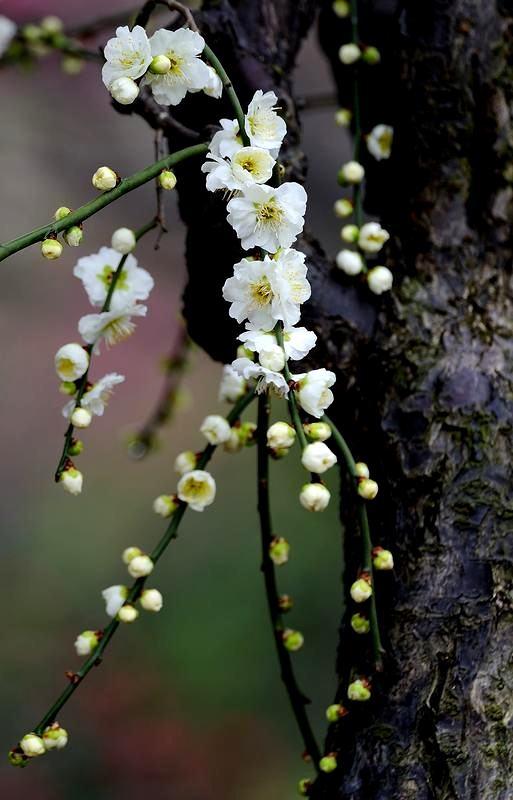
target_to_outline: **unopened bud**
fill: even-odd
[[[333,772],[337,767],[337,759],[335,753],[331,753],[320,759],[319,764],[319,768],[322,772],[329,773]]]
[[[194,470],[197,464],[197,458],[195,453],[191,451],[185,451],[177,455],[174,464],[174,469],[179,475],[183,475]]]
[[[160,495],[153,501],[153,509],[155,513],[164,518],[170,517],[178,507],[178,503],[175,495]]]
[[[154,564],[152,560],[149,556],[142,554],[131,559],[127,567],[129,574],[135,578],[145,577],[151,573],[154,568]]]
[[[285,613],[289,611],[293,608],[293,601],[292,597],[286,594],[284,594],[279,597],[278,602],[278,606],[281,612]]]
[[[56,221],[60,221],[71,213],[71,209],[67,207],[62,206],[57,209],[54,214],[54,220]]]
[[[290,651],[293,652],[297,651],[302,648],[304,642],[304,638],[302,632],[291,629],[285,629],[282,634],[282,638],[285,648]]]
[[[44,34],[50,36],[57,34],[62,32],[64,27],[63,22],[58,16],[50,15],[43,18],[40,23],[41,28]]]
[[[79,74],[83,69],[85,65],[84,59],[74,55],[65,55],[61,61],[61,68],[64,73],[70,76],[75,76]]]
[[[364,462],[357,462],[355,465],[355,473],[358,478],[363,478],[368,479],[370,475],[368,467]]]
[[[11,765],[17,767],[23,767],[27,766],[28,762],[28,758],[23,752],[19,746],[10,750],[8,754],[8,759]]]
[[[284,537],[275,537],[271,542],[269,548],[269,555],[274,564],[278,566],[285,564],[289,560],[290,546]]]
[[[167,74],[171,69],[172,64],[170,59],[164,54],[161,54],[154,57],[153,58],[149,66],[149,71],[154,74],[161,75]]]
[[[42,755],[46,752],[42,738],[33,733],[28,733],[20,740],[20,747],[25,755],[30,758]]]
[[[327,721],[331,723],[335,723],[348,714],[348,712],[346,708],[340,704],[331,704],[326,710],[326,717]]]
[[[76,456],[80,455],[83,451],[84,445],[82,441],[78,439],[74,439],[68,449],[68,454],[71,456]]]
[[[380,52],[377,48],[373,46],[369,46],[364,49],[362,56],[363,60],[367,63],[371,65],[378,64],[381,60],[381,56]]]
[[[348,243],[354,243],[358,241],[359,235],[359,230],[358,226],[354,225],[347,225],[342,228],[341,232],[341,236],[342,240]]]
[[[358,679],[349,684],[347,692],[348,699],[358,702],[364,702],[370,699],[371,695],[370,686],[369,682],[365,679]]]
[[[351,620],[351,626],[354,632],[358,634],[367,634],[370,629],[370,623],[368,619],[362,614],[357,613],[352,615]]]
[[[59,258],[62,254],[63,248],[61,243],[56,239],[52,238],[48,238],[42,241],[41,248],[41,252],[44,258],[50,260],[54,260]]]
[[[333,11],[339,18],[343,18],[347,17],[350,13],[350,3],[345,0],[334,0],[332,7]]]
[[[377,547],[372,550],[374,568],[377,570],[392,570],[394,567],[394,562],[393,555],[390,550],[383,549],[382,547]]]
[[[372,593],[372,587],[370,582],[370,578],[366,579],[362,577],[355,581],[350,588],[350,594],[354,602],[359,603],[363,603],[371,597]]]
[[[356,62],[361,56],[361,51],[357,44],[353,43],[350,43],[343,45],[339,48],[338,55],[341,62],[345,65],[350,65]]]
[[[73,381],[62,381],[59,386],[59,391],[63,394],[69,396],[74,396],[77,391],[77,387]]]
[[[78,656],[88,656],[95,650],[99,643],[99,636],[97,631],[86,630],[77,637],[74,644],[74,646]]]
[[[92,177],[92,183],[95,188],[102,191],[107,191],[113,189],[117,184],[119,180],[118,175],[109,167],[103,166],[98,168]]]
[[[160,187],[165,190],[172,190],[176,187],[177,180],[176,176],[173,171],[169,170],[163,170],[160,174],[158,179]]]
[[[113,232],[111,243],[112,248],[121,254],[125,255],[131,252],[136,247],[136,237],[134,231],[126,227],[122,227]]]
[[[125,76],[118,78],[112,82],[109,87],[109,91],[113,99],[121,105],[128,105],[134,102],[139,94],[139,85],[131,78]]]
[[[81,227],[76,225],[68,229],[64,233],[64,239],[68,246],[74,247],[78,247],[81,243],[83,239],[83,231]]]
[[[371,479],[364,478],[359,481],[358,486],[358,493],[363,499],[370,500],[374,499],[378,493],[378,486],[377,482]]]
[[[324,442],[331,436],[332,432],[330,427],[327,423],[321,422],[316,422],[303,425],[306,435],[313,441],[319,441]]]
[[[122,554],[122,559],[124,563],[128,565],[132,559],[143,554],[141,549],[137,547],[132,546],[125,549]]]
[[[317,512],[325,510],[329,503],[331,495],[328,489],[323,484],[317,483],[310,483],[304,485],[301,490],[299,497],[301,505],[307,510],[313,512]]]
[[[58,722],[54,722],[53,724],[47,727],[43,733],[42,737],[46,751],[54,749],[59,750],[64,748],[68,741],[68,734],[66,730],[60,726]]]
[[[344,198],[340,198],[335,201],[334,208],[334,212],[336,216],[340,218],[344,218],[350,216],[353,212],[354,208],[352,202]]]
[[[359,184],[363,180],[365,173],[364,167],[359,162],[353,161],[349,161],[340,168],[337,177],[338,181],[341,185],[350,184]]]
[[[83,476],[80,471],[73,467],[69,467],[60,474],[60,482],[65,490],[72,495],[78,495],[81,493],[83,484]]]
[[[131,623],[135,621],[139,615],[139,611],[132,604],[126,604],[120,608],[117,614],[117,618],[120,622],[127,623]]]
[[[161,592],[156,589],[145,589],[142,593],[140,599],[140,604],[144,610],[156,613],[156,612],[160,611],[163,605],[163,598]]]
[[[89,427],[91,423],[92,419],[92,415],[87,409],[80,407],[76,407],[73,412],[70,418],[71,424],[76,427],[82,429]]]
[[[298,783],[297,789],[300,796],[307,796],[310,794],[310,790],[313,785],[311,779],[301,779]]]

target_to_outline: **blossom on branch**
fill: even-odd
[[[248,250],[254,247],[260,247],[274,254],[279,248],[289,248],[303,229],[307,198],[305,189],[297,182],[287,182],[276,188],[266,185],[256,185],[247,187],[240,196],[232,198],[227,205],[229,223],[234,229],[241,241],[242,248]]]
[[[122,256],[118,250],[103,246],[97,253],[82,257],[78,261],[72,273],[81,280],[92,306],[102,306],[105,302],[113,277],[121,262]],[[111,298],[111,309],[130,302],[134,302],[147,299],[154,285],[154,280],[148,271],[138,266],[137,259],[132,254],[128,254],[124,262],[121,273],[117,279],[115,288]]]
[[[203,37],[199,33],[183,28],[173,31],[163,29],[157,30],[149,40],[152,58],[163,54],[170,62],[170,70],[162,74],[147,72],[144,77],[142,83],[149,85],[156,101],[163,105],[177,105],[183,100],[188,91],[200,91],[207,87],[212,86],[212,78],[208,67],[199,57],[203,51],[205,44]]]
[[[128,26],[116,28],[116,37],[109,40],[106,45],[104,51],[106,62],[102,69],[102,79],[108,90],[116,79],[123,78],[137,79],[144,75],[151,62],[152,56],[150,43],[143,27],[137,25],[131,31]]]

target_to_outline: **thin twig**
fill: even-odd
[[[164,191],[161,187],[158,176],[155,180],[156,196],[156,204],[157,210],[156,217],[159,227],[159,231],[155,242],[154,249],[158,250],[160,246],[160,242],[164,234],[168,232],[166,225],[164,200],[163,195]],[[162,130],[160,129],[155,131],[154,147],[155,161],[160,161],[165,151],[165,142]]]

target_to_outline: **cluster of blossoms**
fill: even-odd
[[[120,104],[127,105],[135,102],[142,86],[148,86],[156,102],[163,105],[174,106],[180,103],[188,92],[203,92],[212,97],[219,98],[222,92],[222,83],[215,70],[200,58],[206,45],[203,37],[197,32],[182,28],[175,30],[159,29],[149,39],[144,28],[137,25],[131,31],[127,26],[116,29],[116,37],[109,40],[104,50],[105,62],[102,72],[103,82],[113,98]]]
[[[132,229],[122,228],[114,232],[110,247],[101,247],[98,253],[80,258],[74,268],[73,273],[82,283],[92,306],[101,309],[93,313],[85,315],[79,321],[77,329],[84,343],[71,342],[60,347],[55,355],[55,370],[61,380],[60,391],[71,398],[61,411],[73,428],[84,429],[90,425],[94,416],[102,416],[113,388],[126,379],[118,373],[109,373],[93,383],[88,380],[91,356],[100,352],[100,347],[102,340],[108,348],[130,336],[136,327],[133,318],[147,315],[147,307],[140,303],[148,298],[154,284],[153,278],[147,271],[139,266],[137,260],[131,253],[136,243],[136,237]],[[81,493],[83,478],[69,457],[60,474],[60,481],[67,491],[75,495]],[[81,440],[72,439],[67,451],[68,457],[79,455],[84,447]]]
[[[335,215],[342,219],[348,218],[354,213],[356,217],[356,224],[344,224],[341,230],[341,237],[344,243],[354,248],[345,247],[336,255],[336,266],[349,276],[364,275],[370,290],[379,295],[392,289],[393,277],[389,268],[380,264],[369,266],[369,259],[377,258],[384,245],[390,238],[389,233],[376,221],[362,223],[361,200],[362,183],[365,177],[365,169],[358,159],[360,148],[359,120],[358,119],[353,159],[342,165],[338,173],[338,181],[340,185],[351,188],[353,192],[352,200],[346,197],[340,198],[335,202],[334,209]],[[393,130],[389,125],[377,124],[365,137],[368,153],[378,161],[390,158],[393,139]],[[379,63],[380,55],[375,47],[362,48],[356,41],[341,45],[339,52],[340,61],[346,65],[353,65],[362,60],[371,65]],[[336,113],[336,121],[339,126],[346,127],[351,124],[352,114],[349,109],[341,108]],[[340,0],[333,4],[334,13],[341,18],[350,14],[350,4]],[[353,80],[358,80],[356,73]]]
[[[25,767],[30,759],[43,755],[52,750],[61,750],[67,745],[68,739],[68,734],[66,730],[60,726],[58,722],[55,722],[45,727],[41,735],[31,732],[24,735],[17,746],[11,749],[9,753],[9,760],[12,765],[20,767]]]

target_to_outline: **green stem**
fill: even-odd
[[[163,169],[170,169],[186,159],[196,156],[205,154],[208,150],[208,144],[198,144],[173,153],[126,178],[122,179],[114,189],[101,194],[96,198],[72,212],[61,220],[53,222],[35,229],[4,244],[0,244],[0,261],[29,246],[43,240],[50,235],[55,235],[75,225],[80,224],[114,201],[157,177]]]
[[[63,449],[55,474],[55,482],[59,481],[62,473],[65,468],[69,458],[69,450],[72,444],[74,430],[74,426],[70,423],[65,433],[65,439]],[[122,257],[112,277],[106,297],[100,313],[109,311],[113,294],[129,254],[122,256]],[[94,345],[90,344],[84,348],[89,356],[89,364],[85,373],[76,385],[77,387],[77,392],[75,396],[75,407],[80,406],[84,394],[88,384],[88,378],[91,365],[93,350]],[[159,222],[154,218],[136,231],[135,236],[137,241],[141,238],[148,232],[156,227]]]
[[[99,666],[104,651],[120,625],[119,621],[115,617],[102,632],[102,636],[98,645],[78,672],[74,673],[73,678],[70,683],[43,717],[34,730],[37,735],[41,735],[45,728],[54,721],[59,712],[95,664]],[[156,563],[159,560],[172,539],[176,538],[179,525],[187,509],[187,503],[180,502],[163,536],[149,557]],[[229,424],[234,424],[254,398],[254,392],[250,391],[240,399],[227,416]],[[146,582],[146,578],[138,578],[130,588],[126,603],[132,603],[138,598]],[[202,452],[198,460],[198,468],[204,468],[217,448],[209,444]]]
[[[297,401],[294,389],[290,385],[293,381],[288,365],[288,361],[286,360],[283,372],[286,380],[289,384],[288,403],[290,416],[296,432],[302,451],[306,447],[308,443],[301,420]],[[284,328],[283,323],[279,322],[275,328],[275,333],[278,344],[284,351]]]
[[[295,718],[303,739],[306,751],[312,759],[317,771],[319,771],[320,752],[305,707],[309,701],[303,694],[298,686],[293,667],[291,655],[284,645],[282,635],[285,628],[279,606],[279,596],[274,565],[270,555],[270,548],[273,538],[269,494],[269,476],[266,434],[269,421],[269,399],[267,394],[263,393],[258,397],[258,419],[257,423],[258,449],[257,459],[258,475],[258,510],[260,522],[262,551],[262,570],[264,577],[267,601],[274,639],[281,670],[281,678],[285,686]]]
[[[210,47],[205,45],[203,53],[220,78],[225,90],[232,105],[239,125],[239,133],[246,147],[251,143],[245,129],[245,118],[243,110],[237,94],[229,77],[221,63]]]
[[[357,496],[358,520],[362,539],[362,570],[368,573],[371,577],[372,593],[369,608],[369,618],[371,629],[375,667],[376,671],[382,671],[382,655],[384,651],[381,641],[377,612],[372,557],[372,543],[367,512],[364,500],[356,492]],[[354,458],[348,445],[338,428],[326,414],[323,419],[330,427],[336,444],[345,462],[347,470],[356,488],[358,478]]]

